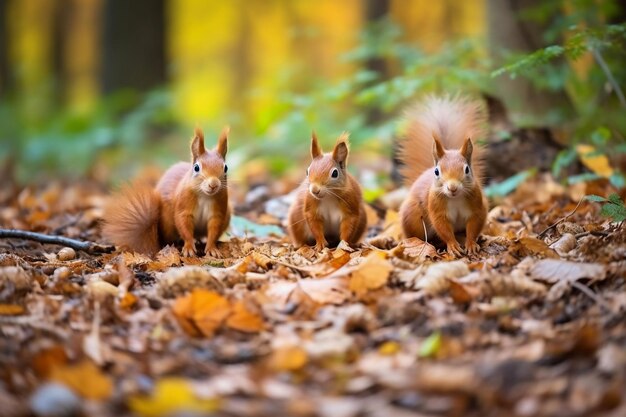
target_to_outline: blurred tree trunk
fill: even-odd
[[[52,49],[51,53],[52,57],[52,68],[54,80],[54,97],[55,103],[61,104],[66,102],[66,94],[68,79],[67,68],[65,60],[65,55],[67,47],[68,25],[71,18],[72,10],[73,5],[71,1],[65,0],[57,0],[55,3],[52,26]]]
[[[15,84],[9,57],[9,43],[8,12],[10,0],[0,0],[0,95],[5,97],[14,90]]]
[[[501,51],[509,51],[523,53],[529,53],[546,46],[543,40],[542,36],[550,22],[549,19],[544,25],[521,18],[522,12],[526,9],[539,6],[543,0],[487,0],[487,11],[488,33],[490,51],[496,65],[502,64]],[[495,79],[498,98],[504,102],[513,120],[527,124],[529,121],[520,119],[530,116],[536,126],[548,126],[559,122],[572,115],[574,111],[571,101],[564,90],[556,91],[539,90],[532,82],[520,76],[513,80],[506,74]]]
[[[390,13],[390,0],[367,0],[365,9],[366,17],[366,25],[370,25],[381,20]],[[365,68],[370,71],[374,71],[378,74],[379,78],[378,82],[389,78],[389,68],[385,59],[380,57],[369,58],[365,63]],[[368,124],[377,124],[382,120],[383,115],[379,108],[369,107],[367,110],[366,119]]]
[[[101,77],[102,90],[106,94],[122,89],[127,88],[143,91],[162,84],[166,81],[166,62],[165,39],[166,35],[165,12],[165,0],[106,0],[103,11],[104,17]]]

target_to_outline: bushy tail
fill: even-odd
[[[133,251],[151,255],[159,251],[159,236],[158,231],[161,202],[160,196],[153,186],[145,182],[135,182],[123,186],[117,193],[110,197],[104,208],[102,234],[104,238],[117,246],[125,247]]]
[[[423,101],[409,108],[406,113],[406,129],[405,134],[399,142],[399,158],[403,165],[400,171],[407,185],[411,185],[421,173],[434,166],[433,153],[433,135],[437,136],[442,143],[445,149],[459,149],[467,137],[471,138],[474,146],[472,157],[472,167],[475,177],[480,180],[482,178],[484,153],[477,141],[485,138],[486,112],[481,102],[462,97],[438,97],[430,96]]]

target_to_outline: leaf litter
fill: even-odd
[[[3,415],[127,415],[156,416],[197,414],[262,416],[515,415],[626,415],[626,295],[626,230],[601,215],[601,204],[581,199],[584,194],[612,194],[607,181],[566,188],[539,174],[501,198],[489,214],[478,255],[454,260],[431,242],[401,238],[398,212],[380,203],[375,210],[368,206],[368,239],[356,248],[344,244],[318,253],[308,247],[293,250],[279,225],[282,214],[265,211],[273,202],[237,213],[245,230],[264,230],[259,234],[238,231],[220,244],[225,259],[180,257],[180,246],[167,246],[152,258],[127,251],[96,255],[20,239],[0,240],[0,399]],[[1,225],[51,233],[70,219],[72,226],[64,229],[71,238],[99,241],[98,223],[104,194],[90,183],[28,188],[4,200],[0,217]],[[257,228],[255,221],[273,228]]]

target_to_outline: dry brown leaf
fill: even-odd
[[[265,270],[267,270],[271,268],[273,263],[271,259],[266,255],[255,251],[251,253],[251,254],[253,261],[261,268]]]
[[[606,269],[604,265],[593,263],[582,263],[560,260],[545,259],[537,262],[531,267],[530,272],[532,278],[554,284],[559,281],[565,281],[572,282],[580,279],[585,278],[595,281],[604,279],[606,275]]]
[[[20,315],[25,313],[25,310],[23,306],[14,304],[0,304],[0,315],[11,316],[16,315]]]
[[[161,269],[165,267],[176,266],[180,265],[182,261],[178,249],[171,245],[167,245],[157,253],[156,258],[156,263],[162,267],[154,269]]]
[[[60,345],[53,345],[52,347],[42,350],[35,355],[32,360],[32,366],[36,374],[41,377],[46,377],[49,375],[53,368],[62,366],[66,364],[68,360],[68,358],[64,347]]]
[[[64,384],[86,399],[102,401],[110,397],[113,391],[113,383],[109,376],[103,373],[94,363],[89,360],[85,360],[77,364],[53,368],[50,375],[50,379]]]
[[[576,247],[577,241],[574,235],[570,233],[565,233],[555,242],[550,245],[550,248],[554,249],[560,256],[565,256],[569,252]]]
[[[409,238],[401,241],[398,246],[391,251],[391,254],[400,258],[408,260],[412,262],[422,262],[429,258],[433,259],[438,257],[436,248],[432,245],[418,238]]]
[[[198,336],[203,335],[207,337],[212,337],[222,323],[231,313],[231,306],[227,299],[215,292],[203,289],[194,289],[192,293],[177,299],[172,308],[175,316],[178,320],[182,328],[189,334],[193,336]]]
[[[455,303],[464,305],[470,303],[473,299],[475,295],[464,285],[460,283],[453,279],[449,279],[449,286],[448,290],[451,297]]]
[[[413,287],[417,289],[422,289],[431,294],[437,294],[441,293],[449,288],[450,279],[460,278],[469,274],[469,268],[464,262],[459,260],[460,261],[444,262],[440,262],[432,265],[427,268],[421,277],[417,279]]]
[[[220,293],[224,292],[224,284],[214,276],[205,268],[198,266],[185,266],[183,267],[174,267],[169,269],[159,276],[158,283],[160,294],[165,297],[173,297],[181,295],[196,288],[203,288]]]
[[[357,294],[363,294],[371,290],[378,289],[386,285],[393,267],[389,261],[387,261],[385,252],[374,251],[360,264],[356,268],[351,274],[349,285],[350,290]]]
[[[230,315],[226,321],[226,325],[231,328],[242,332],[251,333],[256,333],[264,330],[265,326],[263,319],[259,314],[250,310],[244,301],[240,300],[235,303],[232,308],[232,315]]]
[[[126,266],[130,267],[135,266],[147,265],[153,262],[151,258],[145,255],[139,253],[133,252],[122,252],[122,258]]]
[[[512,248],[514,252],[518,253],[521,257],[532,256],[538,256],[557,259],[559,258],[558,254],[553,250],[549,248],[547,244],[542,240],[532,237],[522,237],[514,244]]]

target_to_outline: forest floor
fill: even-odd
[[[45,415],[155,416],[168,415],[263,416],[545,416],[626,416],[626,228],[600,216],[600,204],[583,200],[585,194],[608,195],[608,186],[602,183],[563,187],[544,175],[522,184],[513,194],[493,203],[478,255],[455,259],[416,239],[400,241],[397,212],[380,208],[368,210],[368,240],[356,249],[343,246],[318,253],[307,247],[293,251],[280,226],[285,204],[281,199],[239,207],[234,236],[221,245],[225,259],[181,258],[179,248],[166,247],[154,258],[126,252],[95,254],[19,239],[0,240],[0,416]],[[1,192],[1,226],[100,242],[98,226],[105,190],[92,184],[57,184]]]

